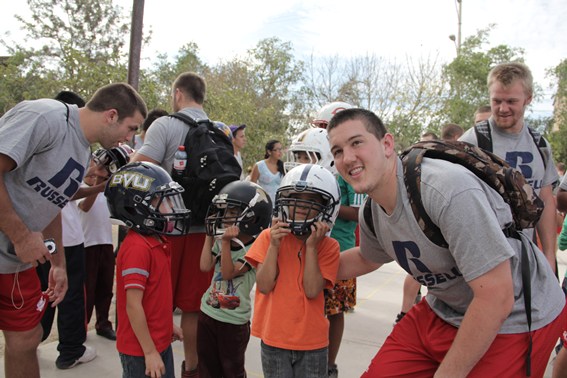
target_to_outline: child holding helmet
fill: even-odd
[[[257,269],[256,292],[251,334],[261,339],[261,357],[264,377],[327,377],[328,343],[328,323],[324,313],[324,298],[323,289],[332,287],[336,278],[339,256],[339,243],[326,235],[337,217],[340,201],[340,196],[335,176],[320,165],[304,164],[291,169],[284,177],[276,193],[275,208],[276,213],[271,228],[261,233],[246,255],[246,260]]]
[[[197,327],[197,349],[199,361],[199,374],[200,378],[211,377],[245,377],[245,353],[250,337],[250,321],[252,310],[250,293],[255,282],[256,272],[252,265],[245,260],[244,256],[255,240],[255,236],[269,227],[272,213],[272,203],[268,194],[258,184],[242,181],[235,181],[225,186],[213,199],[206,218],[206,237],[200,260],[200,267],[203,272],[208,272],[214,269],[211,285],[203,295],[200,310]]]

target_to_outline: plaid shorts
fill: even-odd
[[[338,280],[332,289],[324,289],[325,299],[325,314],[328,316],[346,312],[354,308],[356,304],[356,278],[345,280]]]

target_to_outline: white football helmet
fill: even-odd
[[[275,216],[279,216],[284,222],[289,223],[293,235],[308,235],[311,231],[311,225],[318,221],[327,222],[332,228],[338,214],[340,205],[340,194],[337,180],[331,172],[319,165],[303,164],[292,169],[284,176],[276,193],[275,202]],[[308,200],[299,198],[295,195],[303,193],[312,193],[320,195],[321,201]]]
[[[353,108],[353,106],[345,102],[333,102],[323,106],[319,111],[315,119],[311,123],[314,127],[318,127],[326,129],[327,126],[331,119],[336,113],[341,111],[347,109]]]
[[[303,164],[315,164],[320,165],[329,170],[334,175],[338,174],[334,164],[334,160],[330,150],[326,129],[320,128],[312,128],[302,132],[293,138],[291,145],[287,152],[287,160],[284,164],[284,170],[287,172],[298,165]],[[299,152],[305,152],[301,157]]]

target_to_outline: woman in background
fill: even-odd
[[[264,160],[257,162],[254,166],[250,177],[250,181],[259,184],[269,195],[273,203],[275,203],[275,196],[277,188],[278,188],[285,173],[283,162],[281,159],[283,155],[282,144],[277,140],[271,140],[266,143]]]

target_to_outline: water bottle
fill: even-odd
[[[173,171],[177,174],[182,176],[184,172],[186,167],[187,161],[187,153],[185,150],[185,146],[181,145],[176,152],[174,156],[173,165]]]

